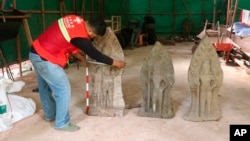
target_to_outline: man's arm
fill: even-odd
[[[81,61],[81,62],[85,60],[85,55],[81,52],[83,51],[80,51],[71,55],[75,56],[74,57]]]
[[[125,67],[125,62],[121,61],[118,61],[111,58],[103,54],[94,47],[89,39],[83,38],[72,38],[70,42],[75,46],[79,48],[86,54],[93,59],[94,59],[99,62],[114,66],[119,67],[117,68],[121,68]]]

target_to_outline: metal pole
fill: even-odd
[[[150,0],[150,11],[149,12],[151,16],[152,14],[152,0]]]
[[[176,31],[176,0],[174,0],[173,5],[173,22],[172,20],[173,24],[173,34],[175,37]]]
[[[0,10],[3,11],[4,11],[5,7],[6,0],[2,0],[1,5],[1,9]]]
[[[85,0],[83,0],[82,3],[82,10],[81,15],[84,16],[85,12]]]
[[[238,4],[238,0],[236,0],[235,3],[233,13],[231,24],[231,29],[229,38],[230,37],[231,38],[233,27],[232,27],[234,22],[235,16],[237,9]]]
[[[21,51],[20,38],[19,33],[16,38],[17,52],[18,59],[19,69],[20,77],[22,77],[22,64]]]
[[[85,79],[86,83],[86,114],[88,114],[89,108],[89,74],[88,67],[89,65],[87,61],[86,61],[86,81]],[[86,55],[86,60],[87,60],[87,56]]]
[[[227,29],[229,25],[229,16],[230,12],[231,8],[230,10],[230,4],[231,2],[230,1],[232,0],[228,0],[227,5],[227,11],[226,24]]]
[[[214,0],[214,6],[213,17],[213,21],[212,28],[215,29],[215,25],[216,15],[216,0]]]
[[[45,31],[45,19],[44,6],[44,0],[41,0],[41,9],[42,19],[43,27],[43,31]]]
[[[16,0],[14,0],[12,1],[13,5],[13,8],[16,9]]]
[[[205,2],[206,1],[202,0],[202,24],[206,19],[205,18],[205,14],[204,10]]]
[[[76,8],[76,0],[72,0],[72,5],[73,13],[76,14],[77,13]]]
[[[193,24],[196,32],[197,28],[195,22],[192,16],[192,14],[189,9],[187,5],[185,0],[182,0],[182,1],[187,12],[193,23]]]

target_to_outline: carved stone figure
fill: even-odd
[[[138,114],[140,116],[144,116],[160,118],[172,118],[174,115],[173,109],[172,107],[171,90],[173,86],[175,80],[174,77],[174,70],[171,58],[168,53],[167,48],[163,46],[158,42],[156,42],[152,50],[149,55],[144,61],[141,70],[141,82],[143,90],[143,102]]]
[[[223,81],[223,72],[221,68],[218,56],[215,49],[212,45],[211,42],[206,35],[201,41],[198,46],[191,60],[188,72],[188,81],[191,93],[191,104],[188,110],[184,115],[184,119],[191,121],[200,121],[217,120],[221,117],[221,113],[218,100],[219,91],[222,85]]]
[[[123,97],[121,78],[124,69],[118,69],[114,67],[106,65],[95,64],[89,63],[89,76],[90,80],[89,84],[90,98],[89,109],[88,114],[94,116],[123,116],[123,112],[125,108],[125,103]],[[104,36],[98,38],[93,41],[93,45],[100,51],[105,54],[112,57],[114,59],[124,61],[124,56],[122,48],[116,36],[109,26]]]

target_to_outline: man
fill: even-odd
[[[69,106],[70,101],[71,89],[67,76],[64,71],[63,68],[66,64],[71,53],[82,61],[85,58],[78,53],[82,51],[86,54],[93,59],[100,62],[120,68],[125,67],[125,62],[115,60],[103,54],[93,47],[91,40],[93,38],[104,35],[106,31],[106,25],[103,19],[99,18],[94,18],[89,20],[85,22],[81,17],[74,15],[69,15],[59,19],[55,22],[43,33],[32,43],[32,45],[29,56],[36,73],[38,84],[39,93],[42,105],[45,115],[45,121],[51,121],[55,120],[55,129],[63,131],[67,131],[71,132],[76,131],[81,128],[76,125],[70,124]]]

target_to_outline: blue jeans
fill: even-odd
[[[29,54],[29,58],[35,70],[37,79],[40,98],[45,115],[45,120],[51,120],[55,119],[55,128],[61,128],[68,125],[70,121],[69,110],[69,109],[71,90],[69,81],[63,69],[63,68],[58,65],[51,63],[52,62],[42,60],[40,56],[36,54],[30,52]]]

